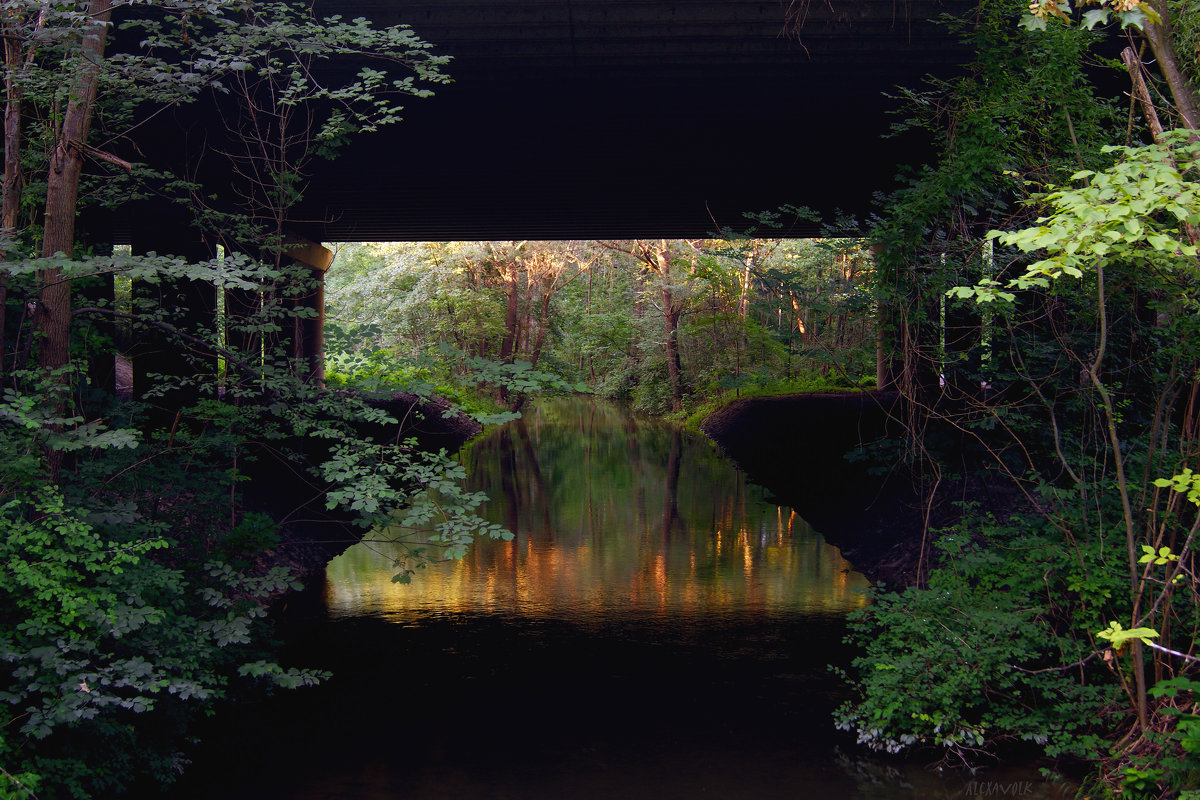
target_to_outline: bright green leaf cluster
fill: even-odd
[[[1106,629],[1096,632],[1097,636],[1110,642],[1114,650],[1120,651],[1129,640],[1137,640],[1143,643],[1150,643],[1150,639],[1158,637],[1158,632],[1150,628],[1144,627],[1138,627],[1125,630],[1119,622],[1112,621]]]
[[[1160,547],[1156,553],[1154,548],[1148,545],[1141,545],[1142,555],[1137,562],[1143,564],[1153,562],[1154,565],[1162,565],[1179,560],[1179,556],[1173,553],[1169,547]]]
[[[1200,507],[1200,474],[1193,473],[1190,468],[1184,467],[1179,473],[1169,478],[1159,478],[1154,480],[1154,485],[1160,488],[1170,488],[1176,492],[1186,494],[1188,501]]]
[[[1187,131],[1175,131],[1164,135],[1162,143],[1138,147],[1110,147],[1105,150],[1119,157],[1111,168],[1101,171],[1076,171],[1071,180],[1083,183],[1077,187],[1059,187],[1033,197],[1029,203],[1050,210],[1035,226],[1012,232],[991,232],[988,237],[1024,253],[1040,253],[1044,256],[1026,265],[1023,272],[1003,283],[987,278],[970,287],[956,287],[947,292],[952,297],[973,298],[978,302],[1013,301],[1018,290],[1048,289],[1065,277],[1078,279],[1106,264],[1135,265],[1167,275],[1197,275],[1197,247],[1186,234],[1186,228],[1200,225],[1199,143],[1191,141]]]

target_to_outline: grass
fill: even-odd
[[[816,373],[791,379],[750,384],[713,393],[700,392],[690,396],[694,398],[705,398],[697,405],[692,405],[685,400],[685,407],[682,411],[669,414],[668,418],[681,423],[687,430],[698,432],[704,419],[721,408],[737,400],[755,397],[770,397],[804,393],[823,393],[857,391],[866,391],[875,387],[875,376],[861,377],[857,383],[841,378],[829,378]]]

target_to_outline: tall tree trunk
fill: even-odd
[[[0,212],[0,235],[13,236],[16,230],[20,203],[20,191],[21,107],[22,87],[16,82],[16,74],[22,59],[22,53],[18,42],[7,38],[4,43],[6,72],[6,102],[4,116],[4,166],[2,200]],[[5,330],[6,322],[5,313],[9,273],[5,272],[0,275],[0,375],[7,371]]]
[[[70,258],[74,249],[78,192],[83,163],[83,151],[91,123],[100,72],[99,62],[103,58],[112,8],[111,0],[93,0],[89,9],[91,20],[84,33],[79,64],[70,98],[51,157],[47,181],[42,255],[48,257],[60,252]],[[39,305],[39,330],[42,334],[40,364],[44,371],[56,370],[69,363],[69,339],[71,308],[71,286],[58,267],[41,270],[41,301]]]
[[[682,411],[682,396],[681,361],[678,343],[678,328],[679,310],[673,306],[673,299],[669,289],[664,288],[663,292],[664,310],[664,321],[669,384],[672,401],[672,411]]]
[[[659,275],[661,286],[662,311],[664,319],[664,332],[668,371],[669,386],[672,400],[672,411],[682,411],[682,399],[681,362],[678,343],[678,326],[680,311],[675,300],[671,283],[669,244],[664,240],[657,247],[654,254],[655,268]]]
[[[79,184],[83,163],[83,151],[90,127],[112,8],[111,0],[93,0],[89,9],[91,21],[84,30],[78,69],[50,160],[47,178],[42,255],[47,258],[61,252],[68,258],[73,254]],[[41,295],[38,307],[38,329],[41,334],[39,364],[43,372],[51,376],[70,362],[71,283],[58,266],[40,270]],[[68,377],[60,374],[52,378],[61,385],[54,402],[56,417],[66,417]],[[57,483],[62,461],[62,451],[47,447],[45,454],[49,479]]]
[[[515,351],[517,340],[519,319],[518,267],[513,259],[504,265],[502,277],[506,299],[505,331],[500,350],[500,360],[507,361],[512,357]]]
[[[738,316],[743,320],[747,319],[752,274],[753,258],[749,255],[745,260],[740,283],[740,294],[738,306]]]
[[[552,289],[545,285],[540,304],[537,332],[531,350],[530,362],[533,367],[537,366],[549,327],[549,310]]]
[[[519,315],[518,267],[515,259],[511,259],[504,265],[502,276],[506,299],[505,331],[501,346],[499,357],[502,362],[510,362],[513,358],[518,342],[520,320]],[[501,386],[498,395],[498,400],[506,406],[512,408],[514,402],[507,386]]]

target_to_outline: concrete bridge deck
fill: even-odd
[[[861,214],[870,211],[872,192],[890,187],[898,163],[919,163],[927,156],[919,137],[887,138],[898,102],[883,96],[901,86],[920,88],[925,74],[951,75],[969,55],[934,19],[945,12],[973,7],[963,0],[811,0],[805,5],[779,0],[321,0],[317,12],[369,17],[381,24],[405,23],[454,60],[448,70],[455,82],[431,98],[409,102],[404,122],[356,141],[346,155],[314,176],[299,231],[313,241],[674,237],[704,236],[721,225],[744,227],[742,212],[765,210],[786,203],[810,206],[828,214],[838,208]],[[804,16],[803,27],[788,36],[789,14]]]

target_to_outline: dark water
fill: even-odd
[[[202,798],[372,799],[497,798],[952,798],[988,793],[1027,797],[1058,797],[1033,771],[945,776],[915,764],[871,758],[831,727],[830,712],[843,698],[841,684],[828,668],[853,657],[842,643],[846,613],[865,604],[865,579],[789,509],[773,505],[705,440],[592,401],[549,402],[472,446],[463,457],[474,485],[491,496],[485,515],[516,533],[513,542],[480,542],[464,559],[420,570],[411,585],[391,582],[399,549],[383,540],[356,546],[330,564],[320,606],[292,619],[287,654],[297,664],[334,670],[335,677],[317,689],[282,694],[274,701],[235,708],[220,721],[224,735],[203,749],[178,795]]]

